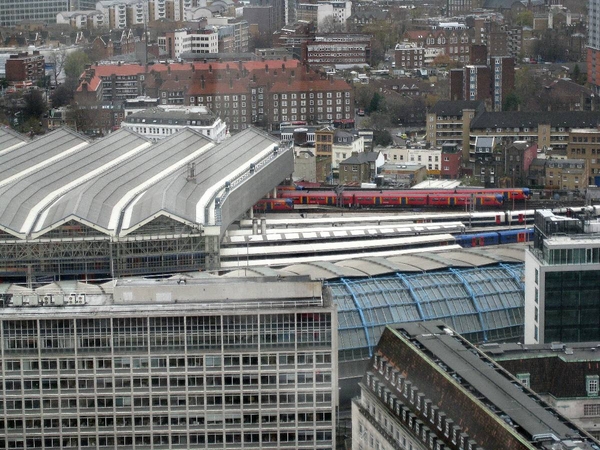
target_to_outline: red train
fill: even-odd
[[[502,195],[505,201],[512,200],[525,200],[530,198],[531,192],[529,188],[520,188],[498,189],[484,189],[462,188],[457,188],[452,192],[463,194],[498,194]]]
[[[333,191],[308,191],[302,190],[296,191],[284,190],[278,192],[281,198],[290,199],[296,204],[332,206],[357,207],[416,207],[433,206],[437,207],[450,206],[466,206],[473,200],[476,206],[501,207],[505,199],[501,193],[456,193],[452,191],[430,191],[410,190],[396,191],[392,190],[374,191],[344,191],[339,196]]]
[[[265,198],[259,200],[254,206],[254,211],[257,212],[283,211],[290,211],[294,209],[293,204],[293,199],[285,198]]]

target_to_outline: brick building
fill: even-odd
[[[545,178],[546,180],[546,187],[550,189],[568,190],[572,191],[587,188],[586,182],[589,176],[586,167],[585,161],[581,159],[551,159],[546,162]]]
[[[494,56],[489,58],[489,64],[483,65],[468,65],[461,69],[454,69],[450,71],[451,100],[482,100],[489,104],[490,108],[496,111],[501,111],[506,96],[514,90],[514,58],[510,57],[498,57]]]
[[[587,185],[600,185],[600,129],[596,128],[580,129],[572,129],[569,133],[567,148],[567,154],[569,158],[580,158],[585,160],[586,167],[586,171],[588,175]]]
[[[424,65],[425,51],[423,47],[419,47],[414,43],[410,44],[397,44],[395,48],[395,65],[396,69],[411,69],[418,68]]]
[[[312,41],[305,41],[302,45],[302,56],[301,61],[308,63],[310,66],[333,65],[362,65],[371,63],[371,41],[372,37],[368,35],[344,34],[326,34],[322,35],[316,35]]]
[[[440,178],[445,179],[457,179],[461,177],[462,154],[462,148],[456,144],[449,143],[442,145],[442,155],[441,153],[442,162],[440,172]]]
[[[342,184],[355,183],[372,182],[377,175],[377,165],[383,163],[383,156],[378,152],[365,152],[361,153],[353,153],[352,156],[344,160],[339,163],[339,183]]]
[[[484,345],[481,349],[526,386],[534,391],[548,403],[561,411],[564,415],[597,439],[600,439],[600,432],[597,421],[600,416],[600,398],[597,391],[593,389],[590,382],[598,378],[598,367],[600,356],[596,350],[597,342],[590,343],[548,344],[529,345],[525,346],[516,344]]]
[[[580,128],[595,128],[600,124],[600,120],[597,113],[590,111],[559,111],[525,112],[519,111],[503,112],[481,112],[470,125],[470,133],[471,147],[475,142],[477,136],[495,136],[504,142],[510,142],[520,140],[536,142],[541,149],[547,149],[552,148],[553,153],[557,153],[563,156],[567,155],[567,146],[571,129]]]
[[[33,50],[32,54],[25,52],[12,55],[6,60],[5,67],[6,80],[12,84],[27,82],[33,83],[41,79],[45,76],[45,63],[44,56],[37,51]]]
[[[486,448],[522,450],[528,449],[569,449],[575,444],[581,450],[595,448],[594,440],[580,428],[562,416],[533,392],[525,388],[514,388],[520,382],[442,322],[419,322],[395,327],[388,326],[383,332],[360,384],[361,394],[352,404],[353,449],[368,448],[412,448],[417,450],[455,448],[476,450]]]
[[[206,106],[228,124],[232,132],[244,129],[253,124],[272,129],[281,122],[296,121],[315,122],[354,119],[352,87],[342,80],[325,77],[294,60],[284,61],[266,61],[226,62],[197,62],[186,64],[154,64],[147,73],[142,65],[130,65],[92,66],[86,70],[76,93],[76,99],[101,100],[123,100],[144,94],[159,98],[160,105],[179,105]]]
[[[429,49],[435,51],[431,55],[440,54],[447,55],[450,60],[465,63],[470,61],[470,40],[469,30],[465,29],[439,29],[435,30],[417,30],[407,31],[403,37],[404,41],[415,44],[418,47],[424,48],[426,53]]]
[[[426,140],[433,146],[440,147],[445,143],[455,143],[463,150],[463,160],[468,161],[469,140],[468,136],[471,123],[474,119],[484,112],[484,103],[480,101],[461,101],[439,101],[427,112],[427,129]]]

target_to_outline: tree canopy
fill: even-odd
[[[64,64],[64,69],[65,73],[68,78],[77,79],[80,77],[84,70],[86,64],[89,64],[89,59],[86,53],[82,51],[78,50],[70,53],[66,56]]]

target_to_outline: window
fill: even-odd
[[[600,416],[600,404],[585,404],[584,407],[584,416]]]
[[[587,395],[591,397],[596,397],[598,396],[599,388],[599,376],[597,375],[593,375],[589,376],[586,376],[586,387]]]

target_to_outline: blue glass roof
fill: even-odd
[[[389,324],[441,319],[472,342],[504,341],[521,339],[523,335],[524,295],[523,264],[499,264],[492,266],[473,268],[450,268],[440,271],[421,273],[396,273],[390,276],[353,279],[344,278],[325,282],[324,286],[329,288],[333,300],[338,307],[340,362],[369,358],[385,326]]]

